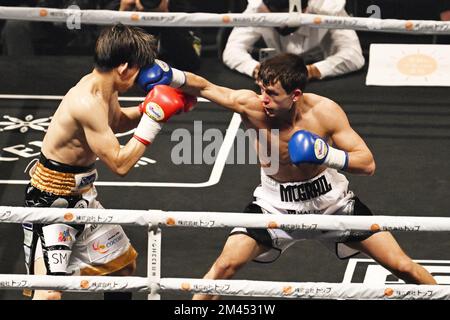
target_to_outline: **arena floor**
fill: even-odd
[[[306,91],[326,96],[340,104],[347,113],[353,127],[363,137],[374,154],[377,165],[375,177],[349,176],[351,188],[377,215],[419,216],[450,216],[450,89],[434,87],[365,87],[366,69],[357,73],[334,79],[311,83]],[[208,128],[218,128],[224,135],[232,117],[231,113],[214,104],[202,102],[193,112],[172,118],[146,153],[146,159],[125,178],[115,177],[99,163],[100,199],[106,208],[240,212],[251,199],[252,191],[259,181],[259,169],[257,165],[227,164],[221,173],[220,182],[210,187],[186,187],[184,183],[199,184],[209,180],[213,164],[188,164],[174,165],[171,160],[171,150],[179,142],[170,140],[173,130],[184,128],[196,132],[198,140]],[[46,125],[58,104],[59,99],[45,96],[61,96],[92,68],[90,57],[35,57],[24,61],[0,57],[0,102],[0,205],[22,206],[26,176],[24,170],[29,161],[37,155]],[[385,275],[378,277],[380,271],[370,271],[365,256],[356,256],[351,262],[340,260],[319,243],[304,241],[289,249],[277,262],[270,265],[251,263],[238,274],[236,278],[254,280],[336,282],[350,281],[355,282],[384,281],[393,283],[397,281],[393,276]],[[163,229],[162,277],[202,277],[221,250],[229,230],[221,229]],[[427,260],[423,263],[436,277],[441,284],[450,284],[450,239],[447,233],[396,233],[397,239],[408,254],[416,260]],[[0,228],[0,274],[25,274],[23,258],[21,225],[1,223]],[[206,58],[199,73],[215,83],[235,88],[255,88],[252,80],[229,70],[214,58]],[[146,229],[139,227],[125,227],[127,233],[139,253],[137,275],[146,276]],[[0,299],[23,299],[19,291],[0,290]],[[190,299],[186,293],[162,293],[162,299]],[[131,187],[115,185],[116,182],[147,182],[148,187]],[[65,299],[88,299],[87,293],[66,293]],[[132,97],[143,95],[137,89],[126,95]],[[154,182],[168,182],[167,187],[155,187]],[[101,299],[102,294],[90,294],[89,299]],[[145,294],[135,294],[134,299],[145,300]],[[119,139],[125,144],[130,136],[124,136]],[[31,99],[26,95],[38,95],[42,97]],[[123,105],[137,105],[132,102],[123,102]]]

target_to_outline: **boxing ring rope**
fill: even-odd
[[[333,230],[347,232],[351,230],[363,230],[375,232],[382,230],[401,231],[450,231],[450,218],[442,217],[412,217],[312,215],[289,216],[283,215],[262,215],[222,212],[207,212],[147,210],[84,209],[42,208],[0,206],[0,222],[7,223],[39,222],[44,223],[86,223],[148,226],[148,277],[47,276],[37,275],[0,275],[0,289],[21,289],[26,288],[97,292],[110,291],[130,291],[149,292],[148,299],[160,299],[159,293],[174,290],[195,293],[266,297],[277,297],[311,299],[450,299],[450,286],[406,285],[382,286],[369,286],[362,284],[316,283],[307,282],[303,283],[241,280],[215,280],[172,278],[161,278],[161,227],[186,227],[209,228],[227,227],[280,228],[287,230],[300,229],[306,231],[316,232]]]
[[[0,222],[7,223],[63,223],[84,224],[88,223],[132,225],[162,227],[160,226],[175,227],[219,228],[230,227],[267,228],[278,228],[286,230],[298,229],[308,231],[347,231],[351,230],[360,231],[390,231],[421,232],[428,231],[437,232],[450,231],[450,217],[386,216],[356,216],[311,214],[305,215],[282,215],[274,214],[258,215],[246,213],[220,212],[172,211],[167,212],[160,210],[134,210],[112,209],[70,209],[0,206]]]
[[[429,20],[408,20],[331,16],[293,12],[289,13],[228,13],[224,14],[204,13],[184,13],[180,12],[170,13],[162,13],[126,11],[94,10],[78,10],[71,7],[67,9],[12,7],[0,6],[0,19],[53,22],[61,22],[71,26],[85,24],[92,24],[109,25],[119,22],[126,24],[139,26],[190,27],[237,27],[247,26],[260,27],[307,26],[317,28],[348,29],[380,32],[422,34],[450,34],[450,22]]]
[[[22,275],[0,275],[0,289],[22,289],[27,288],[39,290],[48,289],[79,292],[133,291],[138,292],[156,292],[179,291],[194,293],[235,296],[272,297],[304,299],[355,299],[420,300],[435,300],[450,299],[450,286],[445,285],[403,285],[369,286],[362,284],[344,284],[338,283],[304,282],[259,281],[243,280],[212,280],[181,278],[161,278],[159,282],[153,282],[144,277],[119,277],[97,276],[64,276]]]

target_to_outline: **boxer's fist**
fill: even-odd
[[[166,122],[170,117],[183,111],[186,112],[191,110],[197,101],[196,97],[187,94],[178,89],[173,88],[165,85],[157,85],[148,93],[144,102],[140,106],[141,113],[145,114],[154,120],[160,122]]]
[[[341,169],[345,169],[348,164],[348,155],[345,151],[339,150],[329,146],[324,139],[306,130],[299,130],[293,134],[288,143],[288,150],[292,163],[297,165],[306,163],[322,165],[322,164],[332,168]]]
[[[184,72],[171,67],[163,61],[155,59],[155,63],[149,66],[144,67],[140,69],[139,73],[136,79],[136,83],[146,92],[148,92],[158,85],[168,85],[176,88],[180,87],[185,83],[186,79]]]
[[[146,92],[148,92],[153,89],[157,85],[170,85],[173,75],[172,68],[167,64],[163,61],[155,59],[155,63],[149,66],[144,67],[140,69],[140,71],[136,80],[137,84]]]
[[[152,142],[161,128],[162,124],[175,114],[177,114],[183,111],[185,112],[189,111],[193,108],[197,101],[196,97],[184,93],[180,90],[164,85],[158,85],[146,95],[144,102],[139,105],[142,116],[141,120],[135,132],[134,137],[141,142],[146,145]]]

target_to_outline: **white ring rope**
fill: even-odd
[[[0,94],[0,99],[8,99],[14,100],[18,99],[25,100],[61,100],[65,97],[64,96],[54,95],[31,95],[11,94]],[[137,96],[133,97],[125,96],[119,96],[118,100],[120,101],[135,102],[142,102],[144,98],[144,96]],[[202,97],[197,97],[197,101],[200,102],[210,102],[210,101]]]
[[[26,288],[40,290],[84,291],[94,292],[117,291],[127,291],[150,292],[153,285],[159,286],[151,282],[148,278],[140,277],[126,277],[96,276],[59,276],[37,275],[22,275],[0,274],[0,289],[24,289]]]
[[[302,283],[238,280],[217,280],[170,278],[159,278],[160,253],[159,253],[161,233],[157,231],[153,237],[153,228],[149,228],[149,247],[152,251],[148,253],[150,277],[60,276],[26,275],[0,275],[0,289],[49,289],[75,291],[129,291],[150,292],[149,298],[159,298],[158,292],[174,290],[207,294],[311,299],[450,299],[450,286],[407,285],[374,287],[363,284],[316,283]],[[243,227],[299,229],[312,231],[329,230],[369,230],[374,232],[382,230],[421,231],[450,231],[450,218],[426,217],[348,216],[311,215],[290,216],[286,215],[254,214],[215,212],[166,212],[159,210],[72,209],[0,206],[0,222],[18,223],[27,222],[55,223],[59,222],[72,223],[121,224],[147,226],[170,226],[211,228],[218,227],[245,226]]]
[[[267,297],[278,297],[304,299],[399,299],[403,300],[412,299],[430,300],[439,299],[450,299],[450,286],[422,285],[369,286],[365,284],[353,284],[313,282],[291,282],[269,281],[235,280],[216,280],[194,279],[170,278],[161,278],[160,286],[161,291],[176,290],[180,290],[195,293],[200,293],[216,295],[248,296]]]
[[[266,27],[295,26],[307,26],[321,28],[364,30],[368,31],[425,34],[450,34],[450,22],[429,20],[406,20],[332,16],[297,13],[257,13],[253,14],[243,13],[230,14],[196,13],[162,13],[100,10],[85,10],[17,7],[8,7],[0,6],[0,19],[55,22],[61,22],[71,26],[85,24],[92,24],[109,25],[119,22],[126,24],[143,26],[174,27],[188,26],[195,27],[230,27],[241,26]]]
[[[412,232],[433,231],[437,232],[450,231],[450,217],[387,216],[356,216],[311,214],[307,215],[252,214],[246,213],[220,212],[172,211],[167,212],[158,210],[88,209],[70,209],[0,206],[0,222],[9,223],[66,223],[83,224],[87,223],[135,225],[144,226],[152,225],[157,226],[182,227],[217,228],[230,227],[277,228],[288,230],[296,229],[314,231],[329,230],[342,231],[354,230],[359,231],[408,231]]]
[[[353,284],[332,283],[264,281],[242,280],[213,280],[182,278],[161,278],[159,283],[155,283],[144,277],[119,277],[97,276],[61,276],[27,275],[16,275],[0,274],[0,289],[16,289],[55,290],[87,292],[126,291],[149,292],[155,290],[159,292],[178,291],[216,295],[243,296],[268,297],[275,297],[305,299],[353,299],[424,300],[450,299],[450,285],[398,285],[370,286],[363,284]]]

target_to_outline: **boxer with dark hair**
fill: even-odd
[[[196,101],[175,88],[160,85],[153,88],[140,106],[124,108],[119,105],[118,96],[132,87],[140,71],[153,66],[155,55],[154,38],[140,29],[119,24],[105,29],[97,40],[95,55],[95,69],[85,76],[65,95],[55,113],[43,141],[40,158],[30,171],[31,180],[26,189],[25,206],[33,207],[84,208],[103,208],[96,199],[97,195],[94,183],[97,178],[95,163],[97,158],[117,175],[124,176],[131,170],[161,129],[163,125],[172,115],[189,110]],[[50,224],[24,224],[24,245],[27,270],[31,274],[66,275],[130,275],[135,271],[137,254],[120,225],[97,224],[71,225],[62,223]],[[61,299],[61,291],[36,290],[33,299]],[[114,133],[128,131],[136,127],[134,135],[122,149]],[[131,293],[110,292],[105,294],[105,299],[120,299],[131,298]]]
[[[255,189],[252,202],[246,207],[245,212],[271,214],[307,214],[372,215],[371,211],[349,188],[347,178],[338,171],[363,175],[374,175],[375,163],[372,153],[360,135],[351,127],[346,115],[338,104],[322,96],[305,92],[307,80],[307,69],[302,59],[296,55],[284,53],[270,58],[262,63],[257,78],[261,94],[248,90],[234,90],[216,85],[197,75],[186,73],[186,80],[181,89],[190,94],[203,97],[232,111],[240,114],[245,125],[249,128],[260,132],[255,144],[261,151],[263,142],[278,145],[278,157],[270,160],[279,164],[267,163],[265,152],[259,153],[261,168],[261,184]],[[235,228],[231,233],[221,253],[205,276],[205,279],[229,279],[250,260],[268,263],[276,260],[286,249],[297,241],[314,238],[333,250],[339,258],[347,258],[360,252],[367,254],[395,275],[409,283],[424,284],[436,284],[429,272],[406,255],[390,232],[329,232],[298,230]],[[198,299],[212,298],[212,296],[196,295]],[[279,170],[270,170],[275,167]]]

